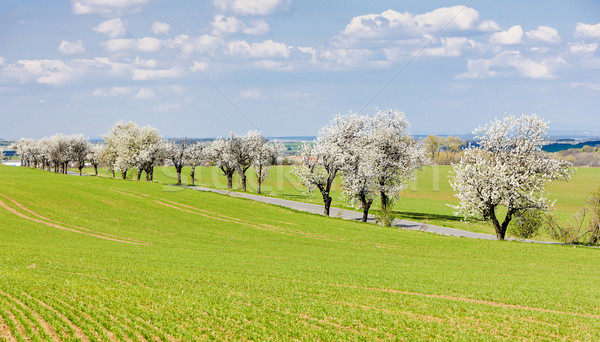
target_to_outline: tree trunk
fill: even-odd
[[[113,178],[116,178],[115,171],[113,168],[112,173]]]
[[[79,166],[79,175],[82,176],[82,172],[83,166],[81,163]]]
[[[330,208],[332,200],[332,199],[330,196],[326,195],[324,195],[324,214],[325,216],[329,216],[330,214]]]
[[[95,176],[98,176],[98,166],[96,163],[94,166],[95,174]]]
[[[127,170],[123,170],[125,171],[121,171],[122,179],[125,180],[127,176]]]
[[[263,167],[261,162],[260,164],[259,167],[258,178],[257,176],[258,189],[257,193],[260,194],[261,194],[262,176],[262,171]]]
[[[176,166],[177,176],[177,185],[181,185],[182,184],[181,179],[181,175],[182,167],[180,166]]]
[[[192,169],[190,173],[191,180],[192,182],[192,186],[196,185],[195,184],[195,167],[192,167]]]
[[[246,191],[246,177],[245,173],[242,173],[241,176],[242,190],[245,191]]]
[[[232,174],[228,174],[227,176],[228,188],[231,189],[232,189],[232,180],[233,176]]]
[[[510,209],[508,210],[503,223],[501,225],[499,222],[496,216],[494,208],[493,208],[490,213],[490,217],[494,226],[497,238],[497,240],[504,240],[508,225],[512,219],[512,212]]]
[[[380,191],[381,207],[381,211],[383,212],[387,212],[388,208],[389,200],[388,196],[382,191]]]
[[[372,204],[373,200],[371,199],[370,198],[367,202],[366,196],[363,194],[361,194],[360,197],[361,204],[363,211],[362,223],[363,222],[367,222],[369,209]]]
[[[140,181],[141,180],[141,176],[143,172],[143,170],[141,167],[138,171],[137,176],[137,181]]]

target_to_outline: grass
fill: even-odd
[[[308,214],[237,198],[189,190],[177,191],[156,183],[123,181],[97,177],[74,177],[29,169],[0,166],[0,234],[0,339],[67,340],[155,340],[251,339],[256,340],[489,340],[493,339],[562,340],[599,340],[600,331],[600,255],[595,248],[462,239],[394,229]]]
[[[400,200],[395,205],[395,213],[398,218],[482,233],[495,234],[490,222],[465,222],[462,217],[454,216],[454,209],[449,206],[459,204],[449,183],[449,177],[452,170],[451,166],[430,166],[417,173],[417,180],[402,192]],[[556,182],[547,186],[550,201],[556,201],[554,214],[563,222],[567,222],[581,208],[590,192],[600,187],[600,168],[578,168],[570,182]],[[320,193],[306,194],[303,187],[299,185],[296,177],[292,174],[293,166],[273,166],[270,178],[263,185],[262,189],[264,195],[317,204],[323,203]],[[226,177],[220,175],[220,170],[214,167],[197,167],[196,185],[221,189],[227,189]],[[155,170],[155,178],[158,182],[166,184],[175,184],[177,179],[175,169],[171,167],[162,167]],[[352,209],[341,195],[341,178],[337,177],[332,188],[333,206],[348,209]],[[256,182],[251,169],[247,171],[248,177],[248,191],[256,193]],[[192,184],[188,174],[190,170],[187,166],[182,173],[182,180],[184,184]],[[240,190],[239,178],[236,173],[234,180],[234,189]],[[549,240],[547,234],[543,233],[539,238],[543,240]],[[375,212],[378,208],[377,201],[372,208]],[[106,176],[106,170],[100,172]]]

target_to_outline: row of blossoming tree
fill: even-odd
[[[374,201],[378,201],[381,209],[378,216],[382,224],[391,225],[393,218],[390,210],[403,189],[414,179],[416,171],[428,162],[423,145],[409,134],[409,124],[404,114],[394,110],[378,110],[373,116],[353,114],[336,115],[329,124],[322,128],[314,144],[305,144],[300,151],[301,162],[295,167],[294,173],[309,192],[317,189],[323,197],[325,215],[329,215],[332,200],[331,187],[336,177],[341,174],[343,195],[355,206],[363,211],[363,221],[367,220],[369,211]],[[547,123],[535,115],[509,116],[474,130],[476,143],[465,149],[459,163],[453,165],[451,184],[459,201],[456,214],[464,217],[492,221],[498,239],[504,239],[509,223],[516,217],[533,210],[546,211],[550,208],[544,188],[549,181],[568,180],[572,174],[569,163],[552,157],[540,149],[546,142]],[[269,141],[258,132],[252,130],[245,135],[232,134],[228,139],[219,138],[208,144],[202,142],[190,144],[185,140],[178,144],[164,139],[155,127],[139,127],[136,123],[119,121],[105,136],[103,145],[92,145],[81,135],[65,136],[60,134],[39,140],[22,139],[14,144],[23,165],[66,173],[69,162],[78,166],[80,173],[87,160],[96,169],[101,162],[114,174],[118,171],[124,180],[129,170],[137,170],[137,180],[145,173],[147,180],[152,180],[154,167],[169,161],[175,167],[178,177],[177,184],[181,184],[181,172],[184,165],[190,165],[193,185],[196,166],[209,162],[218,167],[227,178],[230,189],[235,172],[240,175],[242,190],[246,191],[246,171],[254,167],[258,181],[258,193],[269,172],[269,168],[285,149],[281,144]],[[504,218],[497,218],[501,207],[505,208]]]
[[[284,149],[282,144],[270,141],[256,131],[251,131],[244,135],[231,134],[229,138],[218,138],[209,143],[198,142],[192,144],[185,140],[178,143],[164,139],[156,128],[150,126],[140,127],[135,123],[118,121],[104,137],[104,144],[93,145],[81,135],[68,136],[57,134],[49,138],[36,139],[20,139],[13,146],[21,157],[21,165],[65,173],[70,164],[76,166],[81,176],[86,161],[93,167],[97,176],[99,164],[105,165],[115,178],[117,172],[125,180],[129,171],[137,171],[137,181],[145,172],[146,180],[152,181],[155,167],[168,163],[174,166],[177,173],[177,184],[181,185],[181,173],[184,166],[189,165],[191,169],[190,177],[194,185],[196,167],[209,162],[220,168],[228,180],[228,187],[231,188],[233,175],[237,172],[240,176],[243,190],[246,190],[246,171],[253,166],[258,180],[258,190],[260,194],[262,182],[268,177],[270,168],[282,154]]]

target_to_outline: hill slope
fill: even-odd
[[[600,255],[597,249],[461,239],[393,229],[323,217],[239,199],[142,182],[121,181],[92,177],[74,177],[21,168],[0,167],[0,338],[51,340],[75,338],[83,340],[187,340],[212,338],[225,339],[413,339],[489,339],[494,337],[598,340],[600,336]]]

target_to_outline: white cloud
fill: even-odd
[[[135,50],[143,52],[151,52],[156,51],[160,49],[162,45],[161,41],[155,38],[151,37],[146,37],[139,39],[113,39],[100,43],[107,51],[116,52],[130,50]]]
[[[155,95],[154,91],[152,89],[148,88],[141,88],[137,93],[135,96],[136,99],[146,99],[153,98]]]
[[[183,74],[181,69],[177,68],[178,67],[174,67],[170,69],[134,69],[132,79],[135,80],[149,80],[169,78],[175,78],[179,77]]]
[[[577,38],[581,38],[600,39],[600,23],[594,25],[590,24],[581,23],[577,23],[576,28],[574,35]]]
[[[71,0],[73,6],[72,9],[75,14],[93,14],[112,15],[119,14],[125,10],[135,9],[130,0]],[[136,0],[135,3],[139,6],[144,6],[149,0]]]
[[[203,71],[208,67],[208,63],[202,62],[194,62],[194,65],[190,69],[192,72]]]
[[[137,88],[135,87],[109,87],[105,88],[100,88],[96,89],[93,93],[93,96],[98,97],[108,97],[123,96],[127,96],[133,94]]]
[[[41,60],[20,60],[13,64],[8,65],[4,64],[0,70],[0,81],[7,82],[14,80],[23,83],[35,82],[42,84],[50,84],[56,86],[78,79],[93,66],[94,61],[90,60],[77,60],[65,61],[54,59],[43,59]]]
[[[495,21],[491,20],[487,20],[480,23],[477,28],[481,31],[486,32],[490,32],[499,31],[502,29],[501,28]]]
[[[58,48],[59,51],[63,54],[74,54],[81,53],[85,52],[85,48],[84,48],[81,40],[74,42],[64,41],[63,39],[60,44]]]
[[[111,38],[115,38],[125,35],[126,31],[127,22],[122,20],[119,18],[114,18],[105,21],[101,23],[97,26],[92,28],[94,31],[105,34]]]
[[[187,35],[181,35],[177,36],[173,39],[173,43],[179,47],[183,52],[187,54],[198,53],[210,53],[215,51],[219,46],[223,45],[223,38],[207,35],[206,34],[198,37],[191,37]]]
[[[444,7],[427,13],[416,15],[407,12],[401,13],[390,9],[379,14],[370,14],[354,17],[342,32],[343,36],[356,39],[397,39],[409,36],[409,37],[420,36],[426,34],[436,33],[442,29],[449,31],[461,30],[462,31],[472,29],[474,24],[477,20],[479,15],[478,11],[471,8],[460,6]]]
[[[279,11],[287,9],[291,5],[291,0],[214,0],[213,3],[220,11],[228,11],[242,15],[267,15]]]
[[[569,84],[570,89],[571,88],[581,88],[589,90],[596,92],[600,92],[600,84],[596,84],[587,82],[573,82]]]
[[[288,58],[290,55],[290,48],[286,44],[269,40],[259,43],[254,42],[250,44],[247,41],[239,40],[227,42],[226,49],[226,53],[230,55],[236,55],[254,58],[271,58],[275,57]]]
[[[441,47],[429,48],[423,50],[423,54],[431,56],[448,57],[456,57],[460,56],[465,48],[469,46],[468,39],[464,37],[451,37],[447,38],[441,38]]]
[[[495,44],[508,45],[512,45],[519,44],[523,43],[522,39],[523,35],[523,31],[521,25],[515,25],[505,31],[494,33],[490,38],[490,43]]]
[[[232,34],[241,32],[242,33],[250,35],[261,35],[265,34],[269,32],[269,25],[263,20],[255,21],[249,26],[240,20],[232,16],[225,16],[220,14],[215,16],[214,20],[211,24],[213,28],[213,33],[217,35],[222,34]]]
[[[582,43],[572,43],[570,44],[569,45],[570,51],[574,54],[593,54],[597,49],[599,45],[598,43],[592,43],[588,44]]]
[[[5,64],[5,59],[2,57],[0,57],[0,66],[6,65]]]
[[[141,59],[139,56],[135,58],[134,65],[136,66],[146,68],[152,68],[156,67],[157,63],[158,63],[156,59]]]
[[[241,92],[240,93],[239,97],[244,99],[248,99],[255,100],[263,99],[264,97],[261,91],[257,89],[248,89]]]
[[[155,34],[168,34],[171,28],[171,27],[169,24],[162,22],[157,21],[153,23],[152,28],[152,32]]]
[[[549,79],[554,78],[554,71],[559,68],[567,64],[563,59],[559,57],[551,58],[535,61],[522,55],[517,51],[504,51],[490,59],[480,59],[474,60],[470,59],[467,66],[468,72],[455,76],[459,79],[466,78],[485,78],[497,76],[500,71],[510,72],[511,69],[516,70],[520,76],[533,79]]]
[[[556,44],[560,43],[561,39],[559,35],[557,30],[551,27],[547,26],[540,26],[535,30],[529,31],[524,34],[530,39],[540,41],[551,44]]]

